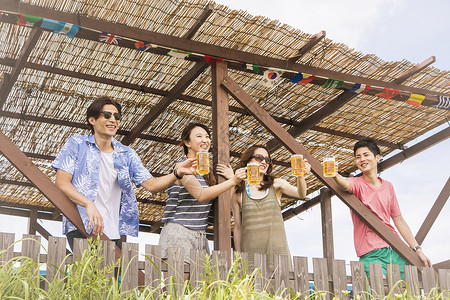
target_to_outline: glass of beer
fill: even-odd
[[[292,175],[295,176],[304,176],[305,172],[305,166],[303,158],[303,155],[299,154],[295,154],[291,156],[291,167]]]
[[[251,162],[247,164],[247,178],[248,184],[259,184],[260,180],[260,175],[259,164],[255,162]]]
[[[196,161],[197,165],[196,170],[198,174],[203,175],[210,173],[209,172],[209,155],[208,151],[203,150],[196,153]]]
[[[336,175],[335,158],[333,155],[326,155],[323,159],[323,173],[325,177],[335,177]]]

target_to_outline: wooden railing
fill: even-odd
[[[269,289],[275,291],[284,291],[286,297],[289,293],[289,289],[296,294],[308,295],[311,291],[325,291],[324,298],[331,299],[333,294],[341,299],[347,299],[351,295],[356,298],[358,294],[371,295],[377,298],[385,296],[387,291],[395,289],[394,293],[401,294],[402,290],[402,285],[407,284],[410,296],[426,295],[432,291],[443,291],[450,298],[450,270],[440,270],[436,271],[432,268],[424,268],[420,270],[413,266],[405,266],[405,281],[401,284],[397,284],[400,280],[400,270],[398,265],[388,265],[388,270],[387,278],[383,278],[381,264],[375,263],[370,263],[370,278],[366,277],[363,263],[358,261],[350,262],[351,274],[347,275],[345,260],[332,260],[332,270],[328,270],[328,263],[326,258],[313,258],[313,272],[309,269],[307,257],[293,257],[293,271],[289,271],[290,262],[288,256],[274,255],[274,270],[268,270],[267,263],[267,256],[262,254],[255,254],[254,261],[255,267],[246,267],[245,261],[248,256],[245,252],[234,256],[239,265],[238,272],[250,274],[254,274],[255,286],[257,290]],[[139,254],[139,245],[134,243],[122,243],[122,251],[121,264],[128,269],[121,275],[121,285],[124,290],[130,290],[138,287],[138,276],[139,270],[144,270],[145,284],[157,288],[161,286],[162,278],[174,277],[172,281],[166,280],[165,287],[179,295],[182,290],[185,278],[189,276],[191,286],[195,287],[201,283],[206,255],[205,250],[191,250],[189,264],[184,263],[184,250],[180,248],[169,248],[167,259],[161,260],[161,247],[152,245],[145,245],[145,255]],[[58,266],[61,268],[78,260],[89,246],[86,239],[74,239],[74,251],[72,255],[66,256],[66,238],[49,236],[47,254],[40,254],[40,236],[24,235],[22,240],[15,242],[21,244],[21,252],[14,252],[14,234],[8,233],[0,233],[0,265],[14,257],[21,256],[29,257],[35,261],[46,264],[46,280],[51,281],[65,273],[58,270]],[[214,250],[211,257],[213,269],[218,279],[226,280],[229,268],[227,252]],[[104,259],[102,264],[106,265],[115,261],[114,242],[108,241],[100,241]],[[255,268],[260,269],[253,273]],[[110,275],[115,276],[113,271]]]

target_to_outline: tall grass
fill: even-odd
[[[183,300],[198,299],[206,300],[219,299],[252,299],[256,300],[271,299],[304,299],[311,300],[340,299],[334,295],[323,291],[309,291],[303,294],[294,294],[291,290],[273,291],[269,281],[261,290],[257,290],[255,283],[255,278],[260,270],[256,270],[250,275],[242,271],[242,260],[239,256],[235,259],[225,279],[220,280],[218,266],[214,266],[211,258],[207,255],[204,260],[202,280],[196,287],[192,287],[188,280],[183,283],[180,296],[167,287],[175,282],[174,278],[159,279],[161,284],[157,289],[151,286],[139,287],[130,291],[123,291],[120,282],[120,269],[125,270],[127,266],[121,266],[120,262],[101,267],[103,259],[101,247],[99,241],[89,241],[90,248],[85,251],[79,259],[70,264],[63,263],[59,266],[53,266],[59,273],[59,278],[50,282],[44,277],[40,275],[39,270],[43,264],[26,257],[16,257],[8,261],[2,259],[6,251],[0,251],[0,299],[60,300],[129,299]],[[427,297],[411,296],[403,280],[398,283],[404,286],[402,294],[395,294],[392,289],[383,299],[450,299],[448,291],[433,290]],[[381,299],[366,293],[362,293],[358,299]],[[108,274],[117,274],[112,277]]]

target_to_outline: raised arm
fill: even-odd
[[[396,227],[403,238],[411,248],[415,249],[415,247],[419,245],[412,233],[409,226],[401,215],[400,216],[394,217],[393,220]],[[428,257],[427,258],[420,247],[416,249],[417,254],[422,261],[426,267],[432,267],[431,261]]]
[[[88,230],[93,226],[92,233],[96,235],[99,234],[100,236],[103,232],[104,226],[102,217],[93,202],[83,195],[75,188],[71,182],[73,176],[69,173],[58,168],[56,175],[55,183],[71,201],[80,206],[84,207],[89,218]]]
[[[230,189],[236,185],[242,180],[246,178],[246,172],[245,167],[237,170],[235,174],[229,179],[219,184],[204,188],[201,185],[195,176],[191,175],[185,176],[180,180],[182,184],[190,194],[200,202],[206,202],[211,200],[215,198],[222,193]]]
[[[292,186],[290,183],[283,179],[277,178],[274,183],[274,187],[280,195],[281,197],[281,193],[291,197],[298,197],[302,199],[306,198],[307,188],[306,182],[304,176],[297,176],[296,183],[296,187]],[[311,167],[309,163],[305,159],[305,174],[309,173]]]
[[[233,189],[232,192],[232,209],[234,221],[234,230],[233,228],[234,238],[235,250],[240,252],[242,251],[241,242],[242,221],[241,218],[241,195],[240,193],[236,194]]]
[[[335,181],[343,191],[349,192],[351,188],[351,186],[350,181],[346,180],[344,177],[337,173],[336,172],[336,176],[332,178],[335,180]]]

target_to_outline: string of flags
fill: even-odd
[[[63,34],[70,38],[75,37],[79,30],[80,26],[64,22],[47,19],[20,13],[16,24],[23,26],[34,26],[35,23],[42,21],[40,27],[53,31],[54,33]],[[263,72],[260,84],[266,87],[272,88],[276,85],[282,74],[282,70],[277,70],[269,69]],[[298,72],[290,81],[292,83],[306,85],[316,78],[316,75]],[[99,34],[99,41],[103,43],[114,45],[119,45],[122,37],[109,33],[103,32]],[[420,107],[426,95],[411,93],[405,103],[418,107]],[[362,84],[354,82],[354,86],[348,91],[354,93],[365,94],[372,89],[371,85]],[[345,81],[331,78],[328,78],[321,87],[326,88],[340,89]],[[374,95],[388,100],[399,94],[399,90],[387,88],[380,92]],[[432,107],[450,110],[450,97],[441,96],[437,95],[438,103]],[[175,49],[171,49],[167,54],[175,58],[184,59],[193,53],[193,52]],[[137,50],[142,51],[147,51],[150,49],[159,47],[157,45],[141,41],[137,41],[134,45]],[[215,57],[204,55],[206,61],[213,69],[218,61],[223,61],[223,58]],[[258,74],[260,70],[260,65],[241,63],[245,68]]]

